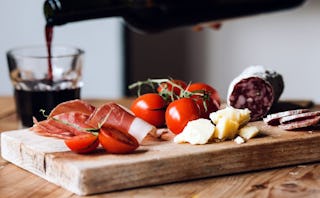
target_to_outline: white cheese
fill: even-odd
[[[215,126],[212,124],[210,120],[201,118],[200,119],[194,120],[189,122],[181,133],[175,136],[174,141],[176,143],[182,143],[187,142],[191,144],[205,144],[209,142],[213,135],[215,130]]]
[[[234,142],[238,143],[236,144],[241,144],[245,143],[245,141],[241,136],[237,136],[234,140]]]

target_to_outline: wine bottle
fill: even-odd
[[[204,22],[222,20],[236,17],[252,15],[285,9],[294,7],[302,4],[305,0],[46,0],[44,4],[44,13],[46,18],[47,24],[52,26],[65,24],[65,23],[105,17],[122,17],[129,26],[137,30],[144,32],[154,32],[176,27],[192,25]]]

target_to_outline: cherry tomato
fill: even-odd
[[[131,111],[138,117],[155,126],[156,127],[161,127],[165,125],[165,112],[167,105],[166,101],[158,94],[156,93],[148,93],[139,97],[132,103],[131,107]]]
[[[220,108],[219,107],[216,101],[213,101],[212,98],[204,98],[197,96],[191,96],[191,97],[197,104],[200,110],[201,114],[201,118],[205,118],[208,119],[210,114],[211,113],[216,111]]]
[[[218,109],[221,103],[220,97],[218,92],[211,86],[205,83],[199,82],[197,83],[193,83],[188,87],[187,88],[188,91],[193,92],[206,91],[212,99],[213,102],[216,103],[217,103]]]
[[[135,138],[128,133],[125,133],[115,129],[102,127],[100,130],[99,136],[99,140],[104,149],[109,153],[118,154],[130,153],[137,149],[139,145],[139,144]]]
[[[193,99],[189,98],[181,98],[170,103],[166,111],[165,117],[167,126],[173,133],[177,134],[181,133],[184,128],[189,121],[194,120],[200,118],[200,111],[197,104],[196,103]]]
[[[95,150],[99,144],[98,136],[91,133],[85,133],[80,135],[72,137],[73,138],[64,140],[64,142],[69,149],[74,152],[83,154],[88,153],[89,153]]]
[[[170,82],[169,82],[167,82],[161,83],[157,89],[158,93],[162,93],[164,92],[168,93],[169,92],[173,92],[174,95],[179,96],[182,90],[180,89],[183,88],[181,89],[186,89],[187,85],[187,83],[181,80],[175,79],[174,79],[170,80]],[[172,82],[172,83],[177,85],[181,87],[179,89],[179,87],[173,87],[171,83],[169,83]]]

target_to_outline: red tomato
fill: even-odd
[[[165,115],[167,127],[174,133],[177,134],[181,133],[184,128],[189,121],[194,120],[200,118],[200,112],[198,107],[196,103],[193,99],[189,98],[181,98],[170,103],[166,111],[166,115]]]
[[[156,93],[148,93],[139,97],[132,103],[131,107],[131,111],[138,117],[155,126],[156,127],[161,127],[165,125],[165,112],[167,105],[166,101],[158,94]]]
[[[128,133],[125,133],[115,129],[111,128],[104,128],[104,127],[100,129],[99,138],[100,143],[107,152],[115,154],[121,154],[130,153],[137,149],[139,145],[139,144],[135,138]]]
[[[219,108],[218,104],[209,97],[210,98],[202,98],[198,96],[191,96],[191,97],[197,104],[200,110],[201,114],[201,118],[205,118],[208,119],[210,114],[211,113],[217,111]]]
[[[213,102],[217,103],[218,107],[218,109],[221,103],[220,97],[218,92],[211,86],[205,83],[197,82],[199,83],[192,83],[187,89],[188,91],[193,92],[206,91],[209,95],[212,98]]]
[[[82,154],[89,153],[95,150],[99,144],[98,136],[91,133],[84,133],[84,134],[72,137],[71,139],[67,139],[64,141],[67,147],[70,148],[71,151]]]
[[[166,92],[172,92],[177,96],[179,96],[182,90],[181,91],[181,87],[183,89],[186,89],[187,85],[187,83],[181,80],[175,79],[173,79],[168,82],[161,83],[157,89],[158,93],[161,93],[165,91]],[[180,86],[180,88],[175,86],[174,88],[173,86],[172,83],[175,84],[175,85]],[[170,82],[172,82],[171,84]]]

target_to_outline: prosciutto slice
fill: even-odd
[[[49,118],[46,120],[39,122],[34,118],[34,126],[30,129],[41,135],[48,136],[59,137],[57,138],[67,139],[71,138],[71,137],[83,134],[88,132],[86,130],[91,128],[91,126],[85,123],[89,117],[89,115],[79,112],[65,112],[67,113],[62,113]]]
[[[156,129],[154,126],[135,116],[127,110],[114,102],[107,103],[98,108],[95,107],[81,100],[75,100],[62,103],[55,108],[52,111],[46,120],[39,122],[34,118],[34,126],[30,129],[41,135],[47,136],[51,136],[66,139],[85,133],[88,133],[88,130],[98,130],[102,127],[108,128],[132,135],[140,143],[149,134],[156,135]]]
[[[98,108],[92,113],[87,122],[90,125],[95,127],[100,128],[101,126],[109,128],[113,128],[125,133],[128,133],[137,139],[140,144],[144,138],[145,138],[147,134],[152,134],[152,135],[156,134],[156,128],[152,125],[139,118],[134,116],[118,104],[112,102],[104,105]]]
[[[95,110],[95,107],[88,103],[82,100],[77,99],[75,100],[67,101],[59,104],[52,110],[49,116],[50,117],[52,117],[59,114],[69,112],[80,112],[89,115]]]

